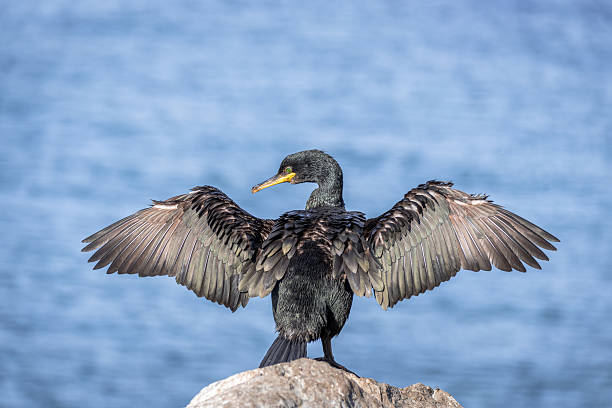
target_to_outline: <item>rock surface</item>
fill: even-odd
[[[230,407],[345,407],[399,407],[422,408],[461,408],[460,404],[445,391],[434,389],[419,383],[405,388],[398,388],[367,378],[360,378],[355,375],[332,367],[324,362],[304,358],[295,361],[239,373],[228,378],[211,384],[200,391],[191,401],[187,408]]]

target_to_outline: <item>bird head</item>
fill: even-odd
[[[307,182],[312,182],[320,184],[336,178],[342,179],[342,172],[339,165],[331,156],[324,152],[319,150],[306,150],[289,155],[282,160],[277,174],[265,181],[253,187],[251,191],[254,193],[268,187],[285,182],[289,182],[292,184]]]

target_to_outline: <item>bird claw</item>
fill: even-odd
[[[322,357],[314,359],[317,361],[327,362],[330,365],[335,368],[340,369],[344,371],[354,375],[360,378],[357,374],[338,363],[335,360],[326,358],[327,357]]]

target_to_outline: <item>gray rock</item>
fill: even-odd
[[[398,388],[367,378],[360,378],[354,375],[332,367],[324,362],[304,358],[295,361],[239,373],[228,378],[214,383],[202,389],[189,403],[188,408],[251,407],[365,407],[461,408],[460,404],[445,391],[434,389],[419,383],[403,388]]]

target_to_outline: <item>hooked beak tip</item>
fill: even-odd
[[[292,180],[296,173],[291,173],[289,174],[278,174],[267,180],[251,188],[251,192],[253,194],[261,190],[274,185],[286,182],[290,182],[293,184]]]

